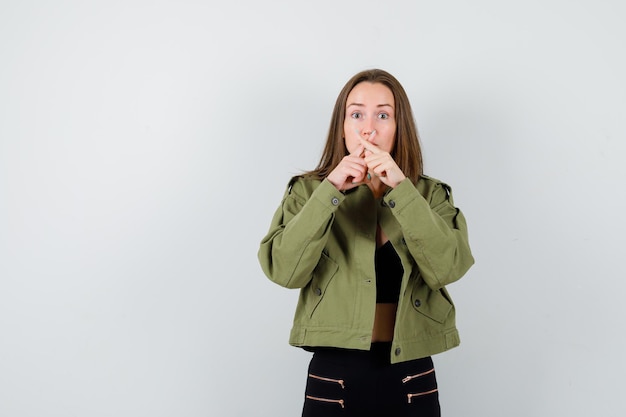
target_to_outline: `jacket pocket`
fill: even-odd
[[[434,291],[419,277],[414,283],[411,295],[411,302],[413,309],[427,317],[439,323],[444,323],[453,308],[452,302],[449,296],[444,289]]]
[[[338,265],[323,252],[320,260],[313,272],[313,276],[308,286],[304,289],[305,293],[305,306],[308,316],[311,317],[319,304],[323,299],[329,284],[336,273],[338,269]]]

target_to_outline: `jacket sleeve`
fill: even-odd
[[[431,289],[437,290],[461,278],[474,263],[469,244],[466,221],[460,210],[454,206],[450,187],[441,182],[430,179],[426,180],[429,184],[422,195],[410,180],[406,179],[385,196],[384,200],[401,226],[402,231],[409,251],[416,262],[424,280]]]
[[[302,288],[311,280],[313,271],[318,263],[328,239],[335,213],[339,205],[345,198],[328,180],[324,180],[311,192],[306,189],[311,183],[305,180],[297,180],[289,185],[280,205],[273,216],[269,230],[266,236],[262,239],[258,253],[258,258],[262,269],[269,279],[282,286],[289,288]]]

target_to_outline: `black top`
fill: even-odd
[[[392,246],[389,240],[383,245],[376,249],[375,258],[376,284],[377,292],[376,303],[397,303],[399,298],[401,284],[403,272],[403,268],[399,257]]]

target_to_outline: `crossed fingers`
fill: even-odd
[[[368,170],[378,177],[385,184],[394,187],[406,177],[396,163],[389,153],[367,140],[360,138],[361,144],[364,149],[364,160],[367,166]]]

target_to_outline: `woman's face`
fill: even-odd
[[[345,146],[351,154],[360,144],[359,137],[369,141],[390,154],[394,146],[396,129],[395,108],[395,103],[393,94],[389,88],[381,83],[361,82],[352,89],[347,98],[344,125]]]

